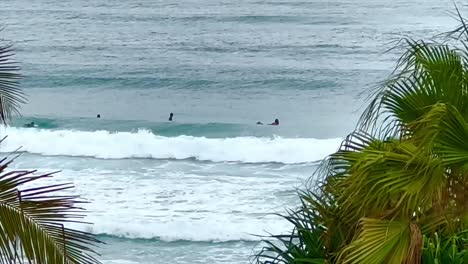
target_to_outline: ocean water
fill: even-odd
[[[44,0],[1,0],[0,7],[2,38],[14,41],[24,77],[22,85],[30,100],[22,109],[23,116],[15,119],[10,127],[1,129],[0,134],[9,136],[0,146],[0,151],[5,154],[21,147],[23,154],[12,166],[18,169],[37,169],[42,172],[62,171],[44,183],[71,182],[77,187],[72,191],[91,203],[85,205],[89,213],[85,220],[94,224],[76,227],[96,234],[105,243],[98,249],[102,263],[248,263],[258,247],[261,234],[287,232],[291,227],[275,214],[297,205],[296,191],[311,175],[320,160],[337,149],[342,138],[353,129],[365,102],[365,94],[378,82],[390,74],[400,50],[384,53],[401,36],[428,37],[453,29],[458,23],[449,12],[454,11],[452,0],[374,1],[336,0],[332,1],[260,0],[225,1],[221,0],[135,0],[78,0],[72,1]],[[276,118],[280,119],[280,126],[258,126],[256,122],[270,123]],[[468,7],[464,1],[455,1],[462,12],[466,13]],[[23,123],[36,122],[36,128],[23,128]],[[174,122],[166,122],[170,112],[175,113]]]

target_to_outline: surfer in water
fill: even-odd
[[[97,114],[97,118],[101,118],[101,115],[99,114]]]
[[[279,124],[279,119],[275,119],[273,123],[267,125],[269,125],[278,126]],[[255,124],[259,125],[263,125],[263,123],[259,121]]]
[[[175,115],[171,112],[169,116],[168,122],[169,121],[173,121],[173,116]]]
[[[25,124],[24,127],[29,128],[31,128],[35,126],[35,123],[33,122],[27,124]]]
[[[268,125],[278,126],[279,124],[279,119],[275,119],[276,120],[272,123]]]

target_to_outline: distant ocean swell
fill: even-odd
[[[105,159],[145,158],[156,159],[194,159],[202,161],[223,162],[266,163],[275,163],[294,164],[318,161],[336,150],[339,146],[341,139],[337,138],[327,139],[267,137],[246,137],[212,138],[188,136],[169,137],[157,135],[147,130],[141,129],[135,132],[111,132],[103,130],[95,131],[63,130],[53,130],[10,127],[2,130],[0,134],[8,137],[0,146],[0,152],[10,152],[15,150],[20,146],[22,151],[35,154],[91,157]]]

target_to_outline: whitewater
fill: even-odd
[[[10,127],[3,130],[0,135],[7,136],[0,146],[0,152],[12,152],[21,147],[20,151],[45,155],[83,156],[104,159],[144,158],[161,159],[194,159],[202,161],[225,162],[262,163],[274,162],[288,164],[304,163],[319,161],[339,147],[341,139],[337,138],[327,139],[301,138],[284,138],[277,136],[269,138],[247,137],[221,138],[212,138],[188,136],[167,137],[155,135],[149,130],[141,129],[133,132],[88,131],[66,130],[52,130],[29,128],[18,128]]]
[[[88,202],[84,206],[89,213],[83,220],[92,224],[72,224],[68,226],[95,234],[105,241],[112,242],[119,238],[131,241],[145,241],[150,244],[159,243],[214,243],[222,247],[229,243],[249,243],[248,248],[255,246],[262,237],[271,233],[285,233],[291,228],[290,224],[271,212],[284,212],[288,203],[297,202],[296,191],[316,167],[316,163],[299,161],[287,164],[288,160],[281,156],[281,162],[264,162],[265,156],[260,159],[254,155],[249,156],[251,161],[258,160],[262,162],[202,161],[191,159],[163,159],[108,158],[104,159],[85,154],[77,141],[65,150],[79,148],[75,157],[69,152],[65,155],[54,149],[64,142],[43,138],[34,145],[38,150],[28,149],[13,163],[11,169],[37,169],[41,174],[61,170],[52,178],[43,179],[42,184],[54,184],[58,182],[71,182],[77,187],[67,194],[78,195]],[[19,140],[25,138],[30,133],[52,134],[54,139],[60,138],[55,133],[64,133],[64,131],[41,131],[36,129],[8,128],[8,136],[0,146],[5,155],[15,150],[18,143],[32,143]],[[256,142],[268,146],[250,146],[251,149],[275,149],[271,142],[279,139],[260,139],[249,143]],[[103,133],[102,131],[96,134],[108,136],[123,134],[128,142],[132,134],[127,132]],[[103,148],[94,141],[93,147],[103,150],[106,146],[113,147],[114,152],[123,147],[111,142]],[[96,132],[82,131],[69,131],[65,133],[95,135]],[[219,139],[201,139],[210,141]]]
[[[313,171],[319,161],[339,147],[341,139],[292,138],[278,136],[262,137],[245,136],[213,138],[186,135],[160,136],[147,129],[136,129],[132,132],[124,131],[88,130],[57,128],[50,129],[13,127],[1,127],[0,137],[6,137],[0,145],[0,152],[6,155],[12,152],[23,153],[12,168],[38,169],[42,173],[61,171],[53,178],[47,178],[42,183],[72,182],[77,188],[69,194],[78,194],[88,202],[85,206],[89,213],[84,220],[92,225],[72,224],[68,226],[95,234],[106,240],[119,238],[138,241],[142,239],[150,243],[190,241],[194,243],[252,243],[251,247],[268,233],[284,233],[290,229],[290,224],[271,212],[283,211],[287,203],[297,200],[295,192]]]

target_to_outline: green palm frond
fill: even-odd
[[[463,116],[459,113],[457,109],[453,107],[449,107],[447,114],[440,122],[440,132],[435,139],[435,152],[440,155],[440,157],[443,163],[448,166],[457,165],[466,173],[468,172],[468,124]]]
[[[255,257],[256,263],[273,264],[325,264],[329,263],[325,255],[325,246],[323,240],[325,233],[324,228],[317,224],[316,218],[320,216],[317,211],[309,206],[307,200],[302,197],[302,207],[295,211],[290,211],[283,217],[294,226],[293,233],[281,235],[273,235],[262,240],[265,245],[261,251]]]
[[[358,128],[373,134],[375,129],[380,127],[379,122],[385,123],[395,119],[405,125],[420,119],[428,110],[431,105],[440,102],[446,103],[456,106],[463,114],[468,114],[468,69],[465,55],[446,45],[413,41],[408,40],[408,51],[402,58],[400,62],[402,69],[398,72],[389,81],[385,82],[361,117]]]
[[[341,185],[340,192],[335,194],[342,207],[342,215],[347,215],[350,222],[356,221],[363,215],[378,217],[404,213],[410,215],[419,210],[432,206],[432,201],[440,196],[445,184],[444,170],[439,159],[435,158],[427,158],[427,153],[421,153],[419,148],[410,142],[393,140],[385,142],[377,141],[359,151],[340,151],[333,155],[335,166],[340,163],[339,168],[346,171],[347,176],[338,183]]]
[[[73,187],[65,184],[34,187],[21,189],[24,184],[29,184],[43,178],[49,177],[53,174],[36,175],[34,171],[5,171],[12,160],[2,159],[0,163],[0,263],[21,263],[26,260],[35,263],[70,263],[79,264],[84,263],[100,263],[92,255],[96,254],[92,248],[100,242],[92,234],[67,228],[65,224],[69,222],[80,222],[83,210],[76,205],[80,203],[76,196],[61,195],[64,191]]]
[[[387,263],[392,264],[398,264],[405,263],[411,249],[412,239],[419,240],[420,234],[411,237],[410,225],[402,222],[363,218],[360,224],[360,230],[356,239],[343,249],[339,256],[339,263],[362,264]],[[413,253],[420,255],[420,250]]]
[[[359,264],[390,263],[388,264],[415,263],[420,262],[406,262],[410,255],[410,251],[416,256],[416,260],[420,254],[421,249],[412,251],[412,246],[417,247],[421,239],[421,235],[416,227],[411,228],[409,223],[393,221],[363,218],[360,224],[360,230],[356,239],[343,249],[339,257],[340,263]],[[414,235],[411,231],[414,230]]]
[[[19,80],[21,79],[21,75],[19,73],[19,66],[12,59],[14,52],[13,48],[11,44],[7,45],[0,46],[0,119],[4,124],[15,115],[20,115],[19,110],[22,104],[26,103],[26,99],[22,90],[19,86]]]

